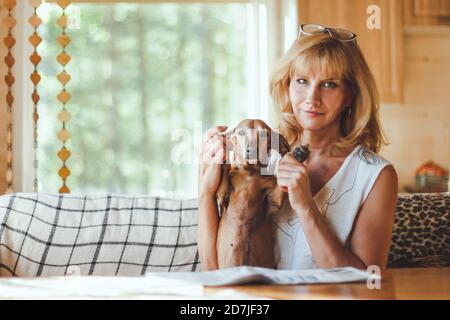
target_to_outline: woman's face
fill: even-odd
[[[348,106],[350,101],[345,84],[344,80],[340,79],[335,79],[323,77],[320,73],[311,72],[307,74],[294,74],[290,82],[289,93],[294,115],[299,125],[305,130],[309,130],[313,131],[328,128],[335,126],[339,127],[340,116],[344,108]]]

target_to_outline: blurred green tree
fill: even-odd
[[[98,192],[111,192],[151,194],[190,197],[196,196],[197,186],[196,142],[195,123],[201,123],[203,131],[217,124],[233,125],[246,116],[246,90],[245,72],[246,42],[246,4],[233,3],[209,4],[140,4],[136,3],[100,4],[71,4],[79,8],[80,29],[68,29],[72,41],[66,50],[73,58],[66,68],[73,79],[66,86],[72,97],[66,108],[73,114],[67,126],[73,136],[67,145],[73,153],[67,164],[72,173],[68,180],[69,187],[73,193]],[[60,68],[55,59],[60,50],[55,40],[61,31],[55,23],[62,11],[55,5],[47,3],[40,13],[48,18],[40,30],[44,40],[39,49],[43,59],[41,66],[42,81],[39,88],[41,96],[39,131],[39,169],[40,191],[57,192],[61,183],[57,173],[61,163],[55,154],[61,147],[56,135],[61,125],[56,118],[61,107],[55,98],[62,86],[55,80]],[[188,135],[190,157],[188,163],[178,163],[173,159],[175,146],[181,142],[171,135],[181,129]]]

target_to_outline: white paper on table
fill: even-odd
[[[140,296],[131,298],[134,300],[145,300],[149,299],[154,300],[187,300],[185,299],[194,300],[273,300],[273,298],[265,296],[259,295],[255,295],[241,292],[237,290],[233,289],[225,288],[227,289],[221,289],[215,292],[211,292],[201,296],[191,296],[187,298],[183,296],[165,295]]]
[[[216,286],[235,285],[253,283],[259,283],[285,285],[304,284],[334,283],[357,282],[367,281],[368,277],[373,276],[366,272],[351,267],[328,269],[289,270],[279,270],[255,267],[243,266],[216,270],[214,271],[192,272],[157,272],[147,273],[145,277],[172,279],[180,279],[208,286]]]
[[[178,279],[153,279],[146,277],[110,277],[84,276],[71,276],[69,277],[39,278],[10,278],[0,279],[0,298],[7,299],[29,299],[68,298],[130,298],[142,296],[148,297],[157,296],[167,296],[189,298],[203,296],[203,286],[199,284],[195,284]]]

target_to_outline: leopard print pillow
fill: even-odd
[[[414,267],[437,266],[450,266],[450,230],[449,226],[450,210],[450,193],[409,194],[404,194],[400,193],[398,198],[394,228],[388,262],[388,267]]]

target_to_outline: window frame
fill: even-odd
[[[254,94],[249,94],[249,104],[248,117],[260,117],[274,127],[279,123],[279,113],[274,110],[269,94],[268,85],[270,69],[296,37],[298,25],[297,10],[297,0],[173,0],[169,1],[157,0],[72,0],[72,4],[83,3],[118,3],[122,2],[149,3],[246,3],[251,12],[250,17],[254,23],[249,25],[248,39],[253,39],[254,43],[251,47],[257,49],[252,52],[248,51],[247,55],[253,58],[249,61],[254,61],[247,71],[247,78],[251,74],[257,73],[257,83],[247,80],[248,89]],[[29,61],[29,56],[32,51],[32,47],[28,40],[33,31],[32,26],[28,23],[17,23],[14,32],[16,43],[12,53],[16,58],[14,69],[16,80],[13,90],[15,101],[13,107],[13,188],[15,192],[33,192],[33,181],[34,175],[33,160],[33,103],[30,98],[34,88],[29,78],[34,66]],[[33,14],[33,8],[25,1],[18,1],[14,14],[17,20],[27,22],[29,17]],[[261,32],[267,32],[267,38],[265,42],[260,39]],[[47,2],[55,4],[56,0],[47,0]],[[262,19],[267,21],[266,27]]]

